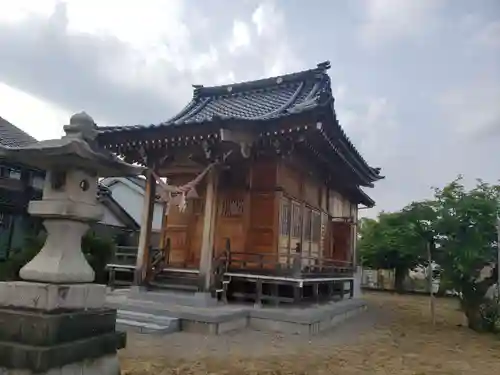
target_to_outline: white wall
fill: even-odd
[[[112,226],[119,227],[125,227],[125,226],[109,209],[105,206],[101,204],[103,206],[104,210],[104,214],[102,220],[99,221],[99,223]]]
[[[115,178],[116,183],[114,183],[107,186],[111,191],[113,199],[140,225],[143,206],[144,194],[143,190],[133,183],[127,180],[124,181],[122,178]],[[160,231],[161,229],[163,206],[161,203],[155,203],[153,216],[152,231]]]

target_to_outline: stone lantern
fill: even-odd
[[[31,215],[43,218],[47,234],[46,242],[40,251],[20,272],[21,281],[0,283],[0,374],[10,375],[19,374],[61,374],[65,373],[119,375],[119,366],[115,351],[125,346],[125,335],[115,331],[116,311],[105,308],[106,285],[93,284],[94,272],[86,260],[81,250],[81,240],[91,223],[101,219],[103,211],[97,200],[98,177],[137,175],[143,173],[143,169],[124,162],[106,150],[99,148],[96,140],[97,128],[92,118],[85,113],[79,113],[71,117],[70,124],[64,127],[65,135],[60,139],[44,141],[20,148],[0,148],[0,158],[6,159],[47,171],[42,200],[30,202],[28,210]]]

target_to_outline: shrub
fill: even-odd
[[[82,250],[87,260],[95,273],[95,283],[106,283],[105,267],[112,256],[115,247],[114,243],[110,240],[98,237],[92,232],[88,232],[82,239]],[[22,249],[13,250],[10,257],[4,262],[0,264],[0,280],[19,280],[19,270],[32,259],[41,249],[45,242],[46,234],[42,232],[37,236],[31,236],[27,238]]]

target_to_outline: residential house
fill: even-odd
[[[44,176],[44,172],[5,160],[0,160],[0,260],[6,259],[11,249],[17,249],[22,247],[27,234],[31,232],[36,232],[41,224],[40,220],[35,219],[29,216],[27,209],[29,201],[35,199],[40,199],[42,195]],[[37,141],[32,137],[6,120],[0,117],[0,146],[9,147],[17,147],[24,146]]]
[[[10,251],[22,248],[24,240],[29,233],[37,233],[42,227],[42,220],[30,216],[27,210],[29,201],[35,199],[41,199],[43,187],[45,172],[10,162],[6,160],[0,160],[0,261],[7,258]],[[139,177],[118,177],[101,179],[99,186],[98,198],[104,209],[104,217],[90,228],[101,237],[113,238],[118,245],[137,245],[141,219],[143,201],[145,192],[145,181]],[[9,147],[21,147],[38,141],[6,120],[0,117],[0,146]],[[163,207],[162,202],[157,198],[154,215],[152,245],[156,244],[160,233]]]
[[[105,200],[103,200],[103,204],[107,205],[105,208],[105,214],[101,224],[105,225],[110,228],[100,228],[101,231],[112,231],[111,227],[116,228],[119,222],[127,227],[134,232],[132,238],[127,241],[136,246],[140,227],[146,184],[146,179],[139,177],[109,177],[100,180],[101,192],[107,191]],[[152,236],[151,243],[154,247],[158,245],[162,224],[163,210],[164,204],[157,195],[154,205],[152,228]]]

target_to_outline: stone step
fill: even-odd
[[[117,325],[117,329],[127,330],[131,330],[142,333],[153,333],[164,334],[176,332],[180,330],[180,323],[179,319],[170,317],[129,310],[118,310],[116,323]]]
[[[195,292],[199,289],[197,285],[182,284],[174,281],[169,280],[162,279],[164,280],[161,280],[150,282],[150,286],[152,290],[174,290],[190,292]]]

